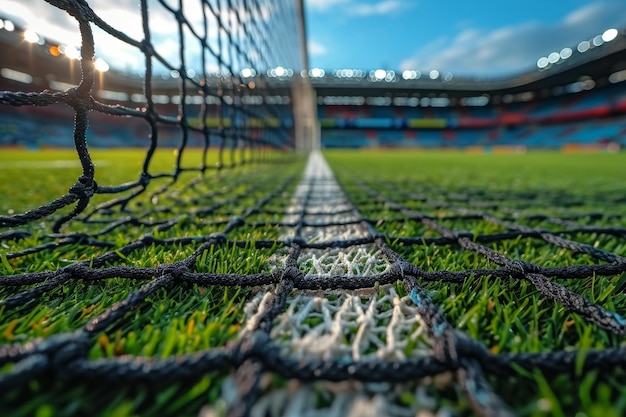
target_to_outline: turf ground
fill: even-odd
[[[493,267],[482,255],[448,243],[415,244],[408,241],[438,237],[436,231],[406,213],[425,213],[453,232],[470,234],[474,240],[510,231],[512,226],[558,232],[564,229],[595,227],[597,232],[567,233],[566,238],[626,257],[625,233],[602,232],[626,228],[623,179],[626,175],[626,153],[568,154],[535,151],[520,155],[469,155],[457,152],[380,151],[329,151],[324,154],[347,195],[365,219],[387,237],[390,248],[425,271],[459,271]],[[202,243],[194,238],[224,232],[228,240],[243,243],[239,246],[214,246],[195,263],[198,272],[253,274],[270,270],[268,262],[280,245],[257,249],[249,241],[277,241],[281,234],[279,223],[302,176],[305,158],[286,159],[275,155],[273,162],[208,172],[202,181],[189,183],[197,172],[183,173],[174,185],[169,178],[155,179],[146,192],[133,199],[121,213],[118,206],[94,213],[87,221],[71,221],[62,232],[87,232],[95,239],[89,245],[50,234],[49,223],[39,221],[13,228],[24,232],[22,239],[0,239],[0,275],[54,270],[113,251],[119,256],[107,264],[152,267],[185,259]],[[457,283],[423,282],[427,291],[453,326],[486,345],[493,353],[546,352],[556,350],[622,347],[624,338],[601,329],[540,294],[530,283],[486,276]],[[247,288],[195,287],[160,289],[151,294],[141,307],[125,314],[123,322],[94,333],[88,356],[92,359],[128,354],[162,358],[223,345],[237,336],[244,321],[243,307],[253,291]],[[46,374],[0,394],[0,409],[13,416],[81,415],[92,409],[91,415],[196,415],[203,405],[219,403],[220,385],[227,373],[213,372],[194,382],[149,386],[120,383],[106,386],[96,383],[53,382]],[[0,345],[25,343],[80,328],[141,287],[146,281],[116,278],[104,280],[76,280],[48,291],[25,303],[5,303],[34,284],[0,286]],[[625,373],[620,369],[582,371],[582,365],[574,374],[550,375],[521,369],[515,377],[489,379],[496,391],[520,416],[618,416],[626,414]],[[81,172],[72,151],[33,152],[2,150],[0,154],[0,215],[24,212],[64,194]],[[483,244],[513,259],[548,267],[599,263],[590,256],[552,245],[540,239],[521,236],[490,241]],[[556,280],[568,288],[620,315],[626,315],[626,274]],[[92,156],[96,163],[96,181],[103,186],[137,180],[144,155],[142,151],[96,151]],[[451,387],[428,388],[437,405],[462,415],[471,415],[462,395]],[[170,172],[175,159],[170,150],[157,154],[150,171]],[[126,251],[127,246],[147,233],[162,241]],[[96,194],[86,213],[115,196]],[[482,217],[458,216],[469,213],[487,214],[508,223],[495,223]],[[405,394],[398,405],[411,407],[416,397]],[[185,164],[197,165],[200,156],[189,151]],[[244,221],[228,228],[232,216],[240,216]],[[0,367],[0,374],[12,372],[12,362]],[[28,248],[42,248],[32,254]]]

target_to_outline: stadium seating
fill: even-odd
[[[562,148],[572,145],[591,146],[626,145],[626,83],[574,93],[563,94],[539,100],[477,107],[464,106],[436,107],[382,106],[367,105],[355,106],[318,104],[318,113],[322,123],[322,147],[381,147],[466,148],[504,146],[534,148]]]
[[[425,103],[412,101],[413,106],[361,104],[325,104],[320,99],[317,110],[322,130],[322,147],[372,148],[377,147],[472,148],[482,147],[488,150],[494,147],[563,148],[571,145],[593,147],[622,147],[626,145],[626,81],[575,93],[564,92],[540,99],[475,106],[432,107]],[[65,106],[57,105],[40,108],[20,107],[0,107],[0,145],[33,148],[45,146],[73,147],[72,130],[73,110]],[[115,117],[91,113],[88,137],[89,145],[93,147],[145,147],[149,140],[148,124],[141,120]],[[272,115],[256,114],[254,106],[246,108],[246,113],[228,113],[225,106],[208,105],[206,122],[209,129],[218,130],[218,120],[222,117],[225,128],[235,128],[243,123],[292,127],[294,123],[290,105],[275,106]],[[180,146],[180,132],[163,127],[159,139],[160,145],[171,147]],[[197,104],[190,104],[186,107],[189,126],[201,127],[202,108]],[[160,104],[162,114],[174,118],[178,116],[179,109],[177,103]],[[200,134],[190,134],[189,141],[194,146],[203,146],[204,142]]]

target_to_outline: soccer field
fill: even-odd
[[[626,216],[623,180],[626,176],[626,154],[533,152],[505,155],[413,150],[330,151],[322,152],[334,177],[308,166],[306,157],[271,153],[265,162],[215,170],[181,172],[174,182],[170,175],[177,158],[170,150],[157,152],[148,171],[154,177],[147,186],[93,196],[84,210],[52,234],[53,221],[72,212],[73,204],[41,220],[10,226],[7,219],[64,195],[82,171],[73,151],[30,152],[3,149],[0,153],[0,323],[0,409],[17,416],[116,415],[223,415],[239,401],[258,415],[297,415],[298,405],[314,416],[336,408],[357,413],[359,405],[381,406],[388,415],[491,415],[502,406],[522,416],[620,416],[626,413],[623,337],[626,332]],[[145,151],[93,151],[98,186],[113,186],[139,180]],[[260,331],[270,343],[242,359],[233,351]],[[182,166],[197,167],[202,159],[199,151],[187,150]],[[295,265],[304,278],[283,279]],[[329,350],[319,353],[311,340],[328,344]],[[252,388],[243,389],[249,371]]]

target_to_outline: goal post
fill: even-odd
[[[295,146],[297,151],[304,152],[320,148],[320,125],[317,116],[316,104],[317,100],[316,93],[310,81],[308,72],[309,68],[308,49],[307,31],[303,0],[294,0],[297,4],[297,17],[299,28],[299,34],[300,50],[302,55],[301,60],[303,67],[302,71],[293,78],[292,85],[292,95],[294,124]]]
[[[317,117],[316,106],[316,93],[312,86],[308,76],[295,77],[292,86],[292,94],[294,123],[295,145],[297,151],[302,152],[306,152],[320,148],[320,125]]]

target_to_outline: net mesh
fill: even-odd
[[[526,215],[557,227],[550,229],[525,226],[516,220],[534,195],[517,196],[520,207],[503,208],[506,218],[489,213],[502,202],[501,194],[455,193],[421,184],[366,179],[345,173],[339,183],[319,152],[312,152],[301,176],[299,163],[284,163],[280,170],[244,169],[224,160],[223,151],[229,142],[248,147],[253,162],[262,162],[265,145],[292,146],[289,129],[253,125],[252,119],[273,117],[285,109],[271,105],[249,108],[226,94],[235,94],[235,77],[221,77],[218,86],[188,78],[182,44],[180,66],[169,66],[150,44],[150,31],[144,26],[144,41],[135,41],[104,23],[85,1],[49,1],[78,19],[82,36],[82,82],[77,88],[61,93],[1,92],[0,102],[16,106],[42,106],[64,102],[75,111],[74,141],[83,172],[68,194],[23,214],[0,216],[3,263],[11,269],[0,281],[2,314],[6,317],[5,335],[17,335],[20,322],[28,320],[27,326],[44,326],[37,301],[79,294],[91,301],[59,313],[69,317],[71,330],[53,328],[40,332],[45,336],[0,345],[0,387],[4,393],[43,377],[66,383],[128,384],[172,384],[224,371],[219,392],[220,404],[202,408],[202,415],[415,415],[452,414],[435,400],[428,388],[455,389],[475,414],[489,416],[513,414],[497,393],[497,383],[522,372],[541,371],[548,375],[572,374],[579,370],[605,370],[625,365],[626,357],[618,342],[626,331],[626,320],[609,304],[593,303],[561,282],[626,274],[624,258],[611,250],[569,239],[573,236],[611,235],[623,242],[626,232],[623,228],[580,224],[568,210],[551,215]],[[533,352],[493,352],[485,341],[477,340],[451,323],[439,307],[428,283],[467,284],[485,278],[513,286],[526,282],[545,300],[558,303],[612,337],[604,349],[555,349]],[[235,74],[238,65],[225,57],[237,57],[259,68],[295,58],[279,56],[296,47],[282,47],[296,29],[290,25],[274,27],[261,11],[265,5],[282,14],[278,22],[293,22],[292,8],[273,2],[202,2],[202,21],[214,20],[228,34],[214,51],[201,34],[194,38],[205,54],[215,57],[224,73]],[[139,181],[108,187],[97,185],[86,139],[89,111],[134,117],[150,125],[150,143]],[[104,105],[91,96],[94,79],[92,25],[141,50],[146,61],[145,88],[148,104],[143,110]],[[218,165],[234,168],[208,177],[206,158],[198,168],[187,167],[177,158],[174,173],[152,173],[149,168],[161,128],[168,123],[182,132],[178,156],[187,151],[186,135],[194,131],[205,137],[205,159],[213,139],[218,140]],[[235,127],[192,127],[186,121],[185,93],[189,84],[208,95],[216,93],[230,114],[250,114],[250,121]],[[562,266],[527,262],[491,245],[516,239],[532,239],[554,248],[588,256],[586,264]],[[151,100],[151,64],[154,60],[181,73],[181,107],[175,120],[160,115]],[[213,314],[217,299],[222,296],[230,314],[237,317],[193,346],[177,346],[176,333],[193,334]],[[460,250],[476,256],[475,266],[464,265],[458,270],[438,269],[430,264],[432,257],[408,259],[417,248]],[[385,223],[408,222],[418,230],[409,236],[388,232],[385,225],[360,213],[374,205],[385,207]],[[154,332],[153,321],[171,322],[160,346],[138,346],[136,355],[127,353],[143,334]],[[496,225],[498,232],[474,234],[460,230],[453,224],[477,220]],[[14,265],[24,266],[40,255],[54,255],[55,262],[38,271],[10,272]],[[181,27],[190,27],[181,2],[177,7],[159,2]],[[242,30],[228,29],[223,17],[232,9],[244,10],[256,19],[232,18]],[[204,174],[184,184],[185,198],[175,186],[187,169]],[[41,218],[53,220],[52,233],[34,232]],[[551,208],[577,203],[565,194],[549,202]],[[121,194],[113,199],[91,204],[98,195]],[[82,259],[62,259],[70,250],[82,253]],[[148,1],[141,1],[142,17],[148,18]],[[185,303],[205,294],[202,305]],[[155,191],[154,184],[163,177],[168,181]],[[181,324],[181,311],[194,318]],[[123,334],[129,346],[117,345]],[[249,47],[262,53],[253,59]],[[592,219],[607,217],[586,213]],[[160,252],[158,259],[145,255]],[[621,208],[623,199],[612,202]]]

